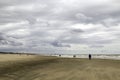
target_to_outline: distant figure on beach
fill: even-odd
[[[61,55],[58,56],[61,57]]]
[[[91,60],[92,56],[93,55],[89,54],[89,60]]]
[[[76,55],[73,55],[73,58],[76,58]]]

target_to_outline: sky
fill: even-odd
[[[56,53],[57,54],[87,54],[91,53],[100,54],[119,54],[120,52],[120,1],[118,0],[0,0],[0,51],[23,52],[41,53],[46,54]]]

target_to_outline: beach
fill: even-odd
[[[0,55],[0,57],[2,56],[2,58],[0,60],[0,80],[120,80],[120,60],[104,59],[95,59],[89,60],[86,58],[70,58],[56,57],[48,56],[32,55],[26,56],[28,55],[13,55],[14,54],[10,55]],[[5,58],[5,57],[9,57],[10,58]]]

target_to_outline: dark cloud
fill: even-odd
[[[84,31],[80,29],[74,29],[70,31],[72,34],[81,33],[85,32]]]
[[[58,47],[72,47],[70,45],[62,43],[58,41],[53,41],[55,42],[51,43],[53,46]]]
[[[23,44],[19,42],[16,42],[14,38],[12,40],[12,37],[10,37],[2,33],[0,33],[0,42],[1,46],[4,45],[8,45],[17,46],[21,46]]]

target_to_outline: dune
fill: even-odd
[[[120,80],[120,60],[115,60],[97,59],[92,59],[92,60],[76,58],[62,58],[52,57],[44,56],[32,55],[28,56],[24,55],[20,56],[20,55],[0,55],[0,80]],[[11,58],[9,57],[11,56]]]

